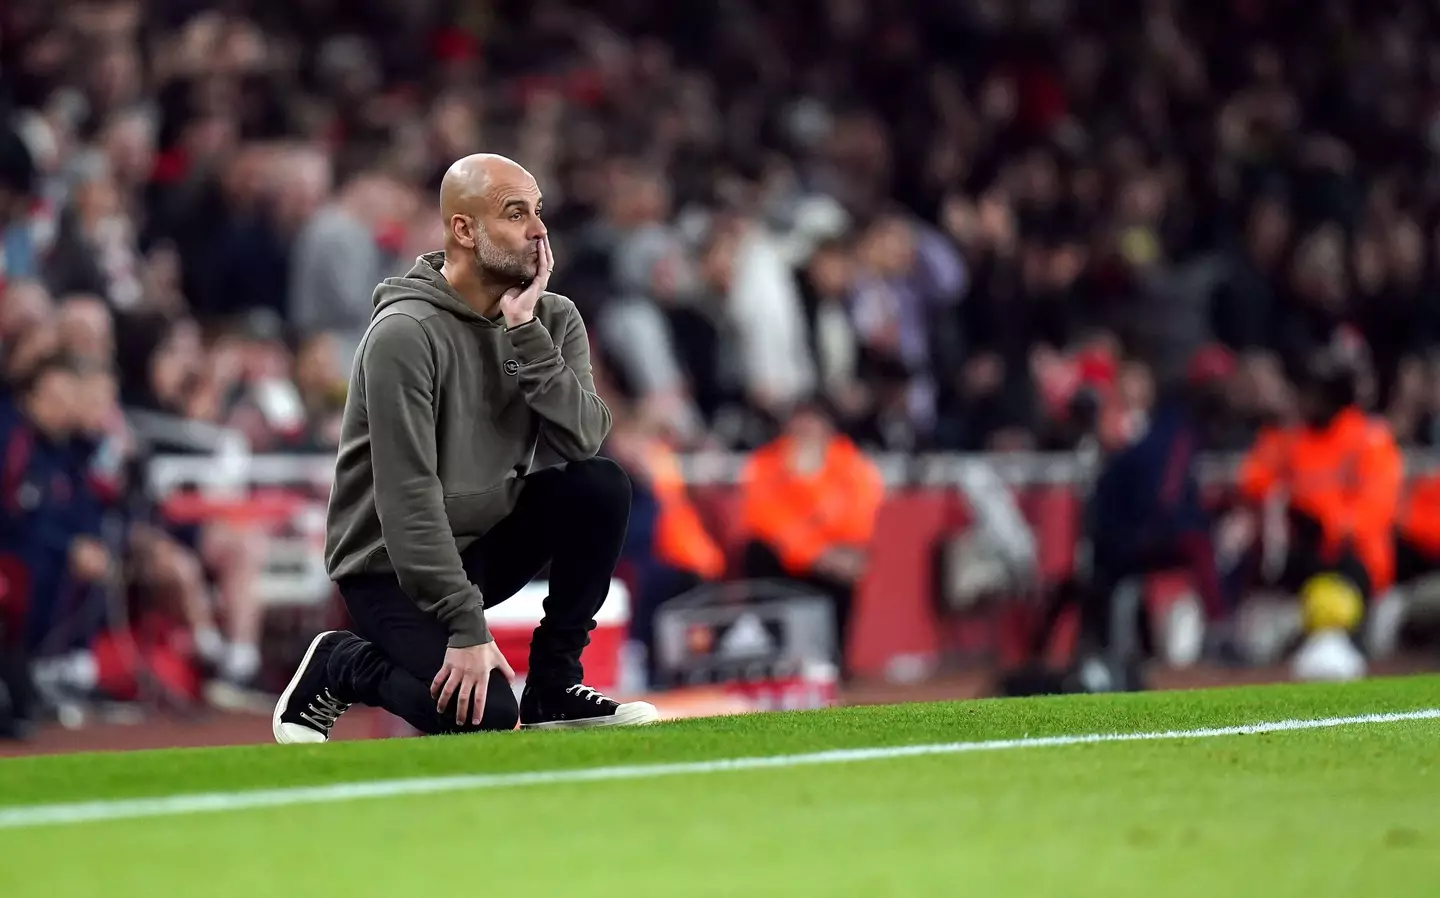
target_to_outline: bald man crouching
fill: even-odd
[[[611,425],[610,413],[594,389],[585,328],[572,301],[546,290],[553,265],[538,186],[530,173],[504,157],[478,154],[455,162],[441,184],[441,210],[446,226],[445,251],[421,256],[407,276],[383,280],[374,293],[375,310],[353,365],[327,522],[327,566],[348,608],[355,632],[331,631],[316,637],[274,711],[273,731],[279,743],[325,742],[339,715],[354,703],[383,707],[426,734],[527,727],[543,728],[646,723],[656,719],[655,707],[643,702],[620,704],[582,684],[581,654],[608,590],[629,519],[630,481],[616,464],[595,456]],[[488,633],[484,609],[512,596],[548,564],[550,592],[531,644],[527,680],[518,706],[510,684],[515,675]]]

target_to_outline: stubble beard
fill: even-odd
[[[506,252],[493,244],[488,238],[483,236],[475,242],[474,259],[478,269],[487,279],[497,282],[524,285],[530,283],[536,275],[538,262],[527,254]]]

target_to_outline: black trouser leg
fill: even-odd
[[[1087,646],[1108,651],[1114,650],[1113,641],[1117,591],[1125,581],[1178,565],[1185,557],[1177,544],[1150,547],[1133,554],[1110,554],[1097,550],[1092,559],[1090,582],[1079,590],[1080,606],[1080,633]],[[1134,619],[1123,625],[1135,627],[1133,645],[1145,655],[1154,655],[1153,638],[1148,609],[1142,595],[1133,609]]]
[[[1043,662],[1051,639],[1060,620],[1065,611],[1072,607],[1081,607],[1089,584],[1081,584],[1076,578],[1070,577],[1050,589],[1045,596],[1039,622],[1031,637],[1030,646],[1031,660]]]
[[[1395,537],[1395,552],[1396,562],[1395,585],[1405,585],[1430,574],[1440,568],[1440,560],[1398,532]]]
[[[461,555],[468,575],[481,589],[488,607],[512,597],[550,562],[550,594],[544,602],[544,617],[532,640],[527,682],[570,686],[582,680],[580,657],[608,591],[623,540],[629,507],[629,478],[609,459],[593,459],[541,471],[527,478],[515,511]],[[384,708],[426,734],[515,728],[519,708],[508,682],[496,673],[490,678],[484,715],[479,727],[457,725],[452,717],[438,712],[428,690],[444,659],[449,633],[439,621],[420,610],[390,575],[351,577],[339,584],[357,637],[336,648],[328,671],[345,699]]]
[[[800,583],[815,589],[830,600],[834,611],[836,660],[843,673],[848,670],[846,659],[853,604],[854,585],[815,574],[797,576],[788,572],[773,549],[760,541],[752,541],[746,545],[743,560],[743,569],[747,577],[758,579],[782,579]]]
[[[438,711],[429,687],[443,663],[450,633],[436,618],[420,610],[391,575],[369,575],[344,579],[339,585],[356,635],[335,648],[327,669],[341,699],[383,708],[425,734],[514,729],[518,720],[518,703],[505,677],[493,672],[488,683],[484,713],[479,726],[456,724],[453,705],[443,713]]]
[[[629,511],[630,482],[623,470],[610,459],[595,458],[537,472],[528,477],[515,510],[465,553],[466,571],[486,596],[487,605],[498,603],[518,591],[549,563],[549,594],[544,601],[544,617],[532,636],[527,684],[565,687],[582,682],[581,655],[596,624],[594,618],[606,598],[624,540]]]
[[[1323,558],[1317,550],[1301,548],[1292,551],[1286,556],[1285,565],[1277,585],[1291,593],[1298,593],[1310,578],[1326,573],[1337,574],[1347,579],[1355,585],[1367,603],[1373,598],[1370,574],[1360,559],[1352,550],[1346,549],[1332,560]]]
[[[1077,591],[1079,615],[1079,640],[1084,648],[1092,650],[1105,650],[1109,648],[1113,614],[1112,598],[1122,576],[1098,563],[1093,564],[1089,581]]]
[[[659,684],[658,651],[655,641],[655,621],[661,607],[670,600],[699,587],[704,583],[703,579],[691,572],[677,569],[657,562],[645,569],[640,578],[632,611],[628,638],[643,645],[646,651],[645,665],[647,682],[652,686]]]

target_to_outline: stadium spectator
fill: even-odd
[[[727,297],[729,323],[734,329],[747,401],[763,411],[779,417],[795,401],[809,394],[815,387],[815,367],[808,345],[802,300],[785,247],[752,207],[744,210],[736,222],[734,257]],[[752,196],[749,203],[759,203]]]
[[[304,444],[317,449],[332,450],[339,445],[339,424],[347,387],[345,370],[338,364],[341,354],[334,345],[336,341],[330,334],[320,334],[302,343],[297,351],[294,366],[294,381],[305,415]]]
[[[12,128],[0,129],[0,286],[7,281],[36,277],[40,273],[36,237],[30,225],[29,214],[37,174],[34,159],[20,134]]]
[[[925,439],[934,427],[936,386],[932,364],[938,347],[946,347],[946,341],[959,339],[946,328],[953,319],[947,308],[960,301],[966,285],[966,272],[957,251],[943,236],[906,216],[888,214],[876,222],[862,235],[857,251],[860,267],[851,298],[856,329],[865,350],[871,357],[884,360],[908,373],[906,409]]]
[[[22,331],[8,344],[5,359],[5,378],[7,390],[13,395],[22,394],[24,385],[43,361],[59,353],[61,347],[58,327],[52,320],[43,320]]]
[[[1288,592],[1304,594],[1319,586],[1315,596],[1336,595],[1326,584],[1341,581],[1355,608],[1342,617],[1349,622],[1336,634],[1329,625],[1310,633],[1310,640],[1297,658],[1299,665],[1316,652],[1327,658],[1336,653],[1357,657],[1344,630],[1354,627],[1361,615],[1359,603],[1372,601],[1393,585],[1396,567],[1394,529],[1399,516],[1404,464],[1387,425],[1368,419],[1356,404],[1360,376],[1353,363],[1335,353],[1312,356],[1300,376],[1299,407],[1302,424],[1268,433],[1247,458],[1240,474],[1240,493],[1252,507],[1261,509],[1278,499],[1285,502],[1284,564],[1269,576]]]
[[[21,560],[28,573],[29,588],[23,642],[29,654],[36,657],[49,646],[71,611],[70,600],[75,584],[94,582],[105,576],[112,559],[99,539],[100,521],[83,466],[71,443],[77,428],[78,379],[74,369],[57,357],[46,357],[33,365],[20,389],[19,413],[8,414],[4,429],[4,512],[0,529],[0,550]]]
[[[854,591],[866,568],[869,544],[885,488],[879,472],[851,441],[835,431],[830,413],[822,402],[811,400],[798,407],[779,439],[755,452],[742,475],[744,573],[751,578],[779,578],[804,583],[832,601],[837,651],[843,659],[848,640]]]
[[[635,588],[629,639],[645,647],[649,680],[655,682],[654,617],[663,603],[703,584],[719,580],[726,571],[726,555],[706,527],[689,496],[678,458],[651,422],[632,418],[615,423],[606,444],[607,453],[620,463],[630,477],[632,489],[631,513],[622,560],[628,563]]]
[[[690,303],[696,290],[694,264],[689,248],[671,223],[669,187],[663,180],[632,165],[617,166],[604,218],[585,233],[583,252],[606,255],[615,293],[604,303],[598,323],[601,340],[636,398],[653,413],[664,415],[674,430],[693,437],[698,425],[682,353],[687,347],[677,339],[685,334],[672,331],[674,311]]]
[[[113,318],[109,309],[103,301],[97,297],[80,294],[62,298],[57,314],[59,343],[66,357],[85,368],[107,368],[115,359],[115,340]]]
[[[1408,488],[1401,502],[1396,524],[1396,584],[1407,584],[1440,570],[1440,476],[1430,475],[1418,479]]]
[[[333,202],[316,212],[296,236],[290,270],[288,316],[300,334],[308,337],[323,332],[340,334],[351,353],[368,323],[372,309],[371,295],[377,282],[389,272],[390,262],[380,240],[388,221],[407,216],[409,212],[394,207],[400,191],[391,181],[371,171],[356,174],[341,186]]]
[[[425,8],[392,34],[351,29],[334,37],[302,14],[146,13],[126,3],[100,14],[61,2],[47,19],[20,18],[4,35],[10,127],[5,144],[7,278],[47,275],[54,293],[93,292],[117,308],[188,310],[206,323],[260,306],[284,312],[302,335],[338,328],[343,356],[368,313],[369,287],[340,303],[323,265],[382,273],[435,240],[410,212],[417,190],[478,139],[519,153],[551,183],[550,214],[565,279],[586,309],[615,305],[614,321],[599,335],[634,399],[655,397],[690,441],[753,446],[754,429],[729,424],[755,410],[783,419],[785,403],[811,391],[837,329],[820,345],[786,269],[805,269],[815,235],[857,222],[845,323],[868,353],[901,336],[903,363],[866,378],[883,383],[861,415],[859,391],[846,390],[841,426],[887,449],[1046,445],[1069,439],[1061,410],[1036,405],[1030,352],[1041,344],[1066,355],[1084,332],[1115,331],[1124,357],[1158,368],[1213,338],[1238,351],[1276,351],[1291,363],[1347,326],[1372,343],[1380,402],[1388,404],[1401,360],[1422,356],[1440,315],[1428,302],[1435,203],[1431,186],[1405,191],[1396,179],[1428,155],[1427,121],[1411,59],[1423,32],[1398,33],[1351,1],[1303,23],[1268,9],[1158,5],[1095,12],[1072,2],[1005,10],[904,3],[887,12],[883,39],[868,53],[851,39],[876,27],[873,10],[815,4],[775,14],[741,3],[721,22],[708,8],[666,12],[651,0],[618,12],[562,3],[539,10],[501,10],[479,31]],[[557,42],[571,62],[543,75],[499,48],[529,37]],[[1316,52],[1342,33],[1356,56],[1342,72]],[[940,306],[918,317],[914,297],[935,287]],[[414,45],[445,48],[430,60],[395,35],[432,35]],[[988,394],[996,353],[1004,396]],[[307,304],[347,320],[317,319]],[[890,90],[917,100],[895,105]]]
[[[142,258],[138,246],[138,235],[132,218],[123,205],[121,196],[102,158],[91,159],[73,194],[71,205],[62,213],[55,245],[48,255],[45,277],[50,289],[60,296],[72,293],[88,293],[103,297],[117,310],[130,311],[139,308],[144,300],[141,277]]]
[[[39,281],[15,279],[4,285],[3,302],[0,306],[0,345],[7,351],[13,351],[16,342],[34,326],[50,319],[53,312],[53,302],[50,294]]]
[[[1231,609],[1221,593],[1209,511],[1202,502],[1197,467],[1200,453],[1210,448],[1213,432],[1226,413],[1222,393],[1229,370],[1209,367],[1206,356],[1197,356],[1186,382],[1169,385],[1137,438],[1105,460],[1091,499],[1091,550],[1089,600],[1082,604],[1082,625],[1088,637],[1101,647],[1110,644],[1112,596],[1126,578],[1169,568],[1184,569],[1203,603],[1208,619],[1219,622],[1228,616]]]

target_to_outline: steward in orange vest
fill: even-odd
[[[742,476],[743,526],[746,542],[744,566],[747,577],[799,581],[830,597],[835,607],[837,650],[843,662],[854,591],[865,570],[869,546],[885,487],[878,468],[849,439],[835,431],[828,410],[816,401],[797,408],[781,437],[754,453]]]
[[[1440,473],[1432,473],[1415,479],[1402,502],[1396,528],[1396,583],[1407,583],[1440,570]]]
[[[1404,461],[1387,423],[1369,418],[1357,404],[1356,373],[1343,364],[1324,356],[1311,363],[1299,385],[1304,423],[1263,432],[1241,465],[1238,488],[1245,501],[1258,506],[1277,499],[1285,501],[1289,536],[1285,565],[1278,585],[1298,591],[1302,583],[1319,574],[1340,574],[1352,582],[1363,596],[1370,598],[1388,589],[1395,577],[1394,529],[1399,511]]]

